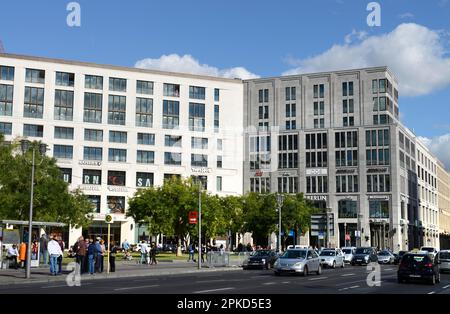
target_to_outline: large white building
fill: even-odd
[[[116,219],[111,229],[114,240],[135,242],[138,235],[136,223],[125,215],[128,200],[138,188],[162,184],[164,179],[173,175],[200,177],[209,192],[221,195],[229,194],[237,195],[243,192],[242,164],[243,158],[242,128],[243,88],[242,81],[237,80],[96,64],[8,54],[0,54],[0,132],[5,134],[8,141],[23,137],[41,141],[50,147],[48,154],[55,157],[71,189],[80,188],[97,207],[94,222],[83,234],[90,236],[104,236],[106,232],[105,214],[112,213]],[[70,228],[69,243],[73,243],[83,230]]]

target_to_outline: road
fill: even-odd
[[[7,286],[0,286],[0,295],[11,293],[41,293],[45,294],[64,293],[112,294],[133,293],[160,294],[200,294],[207,293],[234,294],[308,294],[312,293],[329,294],[370,294],[374,293],[427,294],[450,294],[450,274],[441,274],[441,283],[434,286],[423,283],[398,284],[396,276],[397,265],[382,265],[379,280],[373,288],[368,286],[366,280],[369,273],[365,266],[347,266],[342,269],[325,269],[321,275],[311,275],[307,277],[286,275],[280,276],[274,276],[271,270],[239,270],[234,271],[171,275],[167,276],[137,277],[110,279],[83,280],[80,287],[69,287],[63,282],[48,283],[18,284]]]

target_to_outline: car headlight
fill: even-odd
[[[266,261],[267,260],[263,259],[261,260],[264,265],[266,262]]]
[[[366,260],[370,259],[368,258],[370,257],[366,255],[364,258]]]
[[[302,262],[298,262],[293,265],[297,267],[302,267],[303,265],[303,263]]]

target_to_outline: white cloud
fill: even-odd
[[[397,16],[402,19],[406,19],[411,18],[411,19],[415,17],[415,15],[409,12],[404,13],[400,14]]]
[[[367,32],[363,31],[358,31],[354,29],[353,29],[351,33],[346,35],[344,39],[344,40],[346,44],[350,44],[354,41],[353,38],[355,38],[360,41],[366,38],[368,34]]]
[[[181,56],[177,54],[171,54],[169,55],[163,55],[159,58],[155,59],[149,58],[143,59],[136,62],[135,67],[140,68],[185,73],[202,75],[229,78],[252,79],[257,78],[260,76],[250,72],[243,67],[236,67],[224,69],[220,69],[206,64],[200,64],[198,60],[189,55],[185,55]]]
[[[450,134],[443,135],[431,138],[423,137],[418,138],[430,149],[432,153],[436,155],[439,160],[443,163],[448,171],[450,171]]]
[[[444,43],[445,31],[430,30],[426,27],[413,23],[404,23],[396,27],[392,32],[377,36],[370,36],[354,44],[336,44],[326,51],[318,55],[303,59],[298,59],[294,62],[296,67],[283,73],[285,75],[366,67],[387,65],[392,69],[398,80],[401,95],[408,96],[424,95],[445,87],[450,84],[450,59],[446,55],[446,48]],[[291,57],[290,64],[294,63]]]

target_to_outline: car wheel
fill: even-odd
[[[316,271],[317,275],[321,275],[322,273],[322,268],[320,264],[318,267],[317,273]]]
[[[334,260],[333,263],[332,268],[335,269],[336,267],[336,263]]]
[[[302,274],[305,278],[306,277],[308,276],[308,268],[305,264],[304,270]]]

